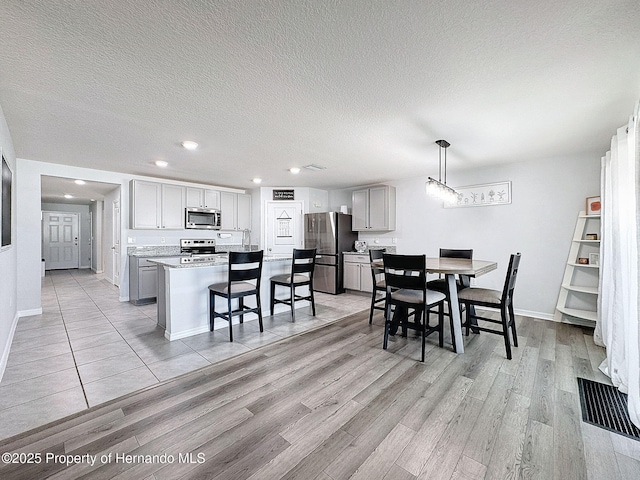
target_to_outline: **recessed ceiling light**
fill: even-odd
[[[258,177],[256,177],[252,179],[252,182],[258,184],[262,182],[262,179]]]
[[[78,179],[73,182],[77,184],[78,185],[83,185],[87,183],[83,180]]]
[[[69,199],[75,198],[73,196],[73,195],[68,194],[64,194],[64,198]]]
[[[298,174],[300,172],[300,168],[298,167],[293,167],[289,169],[290,173],[294,174]]]
[[[156,162],[155,160],[155,165],[162,168],[166,168],[168,166],[168,162],[166,161],[161,160],[157,160]]]
[[[184,141],[180,143],[184,148],[189,150],[193,150],[197,149],[198,145],[199,144],[193,141]]]

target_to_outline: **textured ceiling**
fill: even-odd
[[[0,4],[0,100],[18,158],[251,189],[251,177],[263,177],[265,186],[305,186],[339,188],[402,178],[437,174],[437,139],[446,138],[451,144],[448,156],[450,170],[472,168],[495,163],[580,155],[591,158],[604,154],[615,129],[626,122],[640,93],[640,9],[637,0],[491,1],[360,0],[218,1],[119,0],[114,2],[3,0]],[[286,169],[316,163],[327,169],[293,176]],[[187,138],[198,142],[202,148],[190,153],[178,144]],[[161,171],[152,163],[159,159],[169,161],[169,167]]]

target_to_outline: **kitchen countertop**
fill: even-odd
[[[214,260],[205,262],[185,263],[181,263],[180,256],[157,256],[154,258],[148,258],[148,261],[163,266],[171,268],[192,268],[218,266],[228,266],[228,254],[216,254],[216,258]],[[280,255],[265,255],[263,258],[263,262],[292,261],[292,254],[282,254]]]

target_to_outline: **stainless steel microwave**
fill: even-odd
[[[185,229],[210,229],[214,230],[221,229],[221,211],[217,209],[213,209],[193,208],[189,207],[185,209]]]

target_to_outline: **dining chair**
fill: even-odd
[[[313,292],[313,274],[315,265],[316,249],[294,249],[290,273],[277,275],[270,278],[270,289],[271,295],[270,310],[270,314],[274,315],[274,305],[277,303],[287,304],[291,307],[292,321],[295,321],[295,302],[299,300],[307,300],[311,302],[312,312],[313,316],[316,315],[314,295]],[[275,290],[277,285],[283,286],[289,288],[290,296],[285,299],[277,299],[275,295]],[[308,286],[309,295],[296,295],[296,287]]]
[[[260,297],[260,286],[263,258],[263,250],[253,252],[229,252],[229,268],[227,281],[209,285],[210,330],[214,331],[214,318],[223,318],[229,322],[229,339],[233,342],[232,316],[240,315],[240,323],[243,323],[244,315],[248,313],[257,313],[261,332],[263,332],[263,327]],[[215,308],[216,296],[221,296],[227,300],[227,312],[216,312]],[[257,305],[254,309],[244,305],[244,297],[255,295]],[[238,299],[238,306],[237,310],[232,310],[232,299]]]
[[[378,262],[381,261],[386,250],[387,249],[369,249],[369,255],[371,264],[372,284],[373,285],[371,303],[369,320],[369,324],[372,324],[374,310],[379,310],[386,311],[386,306],[378,304],[385,302],[387,296],[378,297],[378,292],[386,293],[386,285],[384,277],[384,269],[382,265],[378,266],[378,263],[374,266],[374,262]]]
[[[463,325],[466,329],[466,333],[468,337],[470,328],[503,336],[506,350],[507,359],[512,360],[512,355],[509,334],[510,328],[514,346],[518,347],[513,303],[513,295],[521,257],[521,253],[511,254],[504,286],[502,291],[476,287],[469,287],[461,290],[458,294],[459,302],[466,306],[466,320]],[[480,316],[470,310],[472,306],[486,307],[500,310],[500,320]],[[480,320],[501,325],[501,330],[492,329],[473,324],[471,320]]]
[[[472,260],[473,256],[473,249],[447,249],[439,248],[439,258],[459,258]],[[429,289],[438,291],[448,295],[448,285],[445,278],[437,278],[439,279],[432,280],[427,283]],[[459,275],[457,283],[459,290],[470,286],[470,277],[466,275]]]
[[[402,322],[403,334],[407,334],[405,329],[410,328],[421,332],[422,339],[421,354],[421,362],[425,361],[425,351],[426,337],[432,333],[437,332],[439,336],[439,346],[443,347],[443,305],[446,297],[443,293],[428,290],[426,284],[426,255],[401,255],[383,254],[383,260],[386,289],[386,311],[383,349],[387,349],[390,330],[393,322]],[[430,311],[438,305],[438,323],[434,326],[429,325]],[[413,310],[414,321],[413,326],[408,322],[409,309]]]

